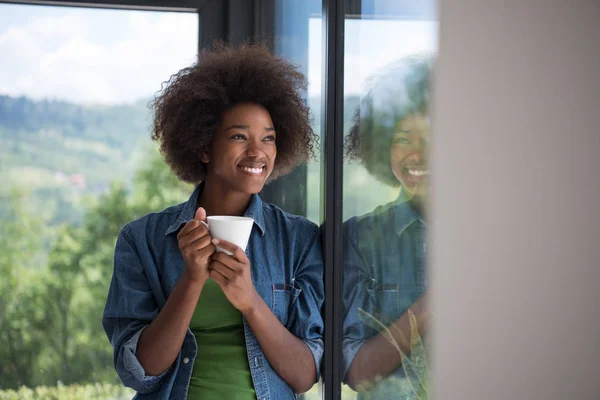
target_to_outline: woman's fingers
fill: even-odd
[[[216,281],[222,287],[228,283],[233,277],[236,274],[228,268],[223,265],[219,263],[211,262],[209,268],[209,276]],[[220,265],[213,265],[218,264]]]
[[[209,270],[214,270],[219,273],[227,279],[230,280],[234,279],[238,273],[235,269],[233,269],[229,266],[220,262],[221,261],[215,260],[217,255],[224,254],[222,253],[218,253],[211,257],[211,261],[209,265]]]
[[[220,239],[213,239],[213,244],[219,247],[232,253],[232,257],[238,261],[244,264],[249,264],[249,261],[244,251],[238,246],[228,241]]]
[[[177,235],[178,242],[179,241],[183,239],[183,238],[193,232],[201,232],[208,233],[208,231],[206,227],[201,221],[195,219],[191,219],[193,220],[188,221],[180,231]]]
[[[179,243],[179,247],[183,249],[184,248],[188,248],[196,250],[199,250],[211,244],[212,239],[208,233],[204,234],[194,232],[181,239]]]
[[[213,255],[216,251],[216,248],[212,243],[204,247],[199,250],[198,251],[197,249],[198,257],[207,259]]]
[[[226,253],[220,252],[216,252],[211,258],[212,261],[217,262],[224,265],[233,271],[240,273],[244,268],[244,264],[240,262],[232,256],[227,255]],[[221,248],[220,244],[217,246]]]

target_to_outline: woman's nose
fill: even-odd
[[[424,157],[421,151],[419,150],[414,150],[407,158],[407,160],[411,162],[411,163],[418,164],[422,163]]]
[[[423,138],[414,142],[413,141],[413,146],[411,154],[408,157],[410,160],[416,163],[423,163],[427,161],[428,155],[428,149],[429,141]]]
[[[413,143],[413,147],[415,151],[424,152],[426,152],[428,148],[429,144],[429,140],[428,136],[422,135],[420,135],[417,140],[416,139]]]
[[[265,154],[262,141],[259,141],[251,140],[249,141],[248,142],[248,146],[246,152],[249,157],[255,158],[259,158],[263,156]]]
[[[419,150],[422,152],[426,152],[429,145],[429,142],[427,138],[422,136],[418,142],[419,144]]]

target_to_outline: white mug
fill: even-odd
[[[233,243],[245,251],[252,229],[254,221],[253,218],[233,216],[211,216],[207,217],[207,223],[201,221],[207,228],[213,239],[221,239]],[[218,247],[215,249],[219,252],[223,252],[229,255],[233,255],[228,251]]]

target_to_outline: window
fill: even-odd
[[[132,393],[122,387],[114,371],[111,348],[100,322],[110,280],[115,239],[121,226],[136,217],[188,198],[190,189],[172,176],[149,137],[150,115],[147,104],[172,73],[193,62],[197,52],[198,18],[194,13],[157,12],[0,4],[0,53],[4,55],[0,68],[0,255],[0,390],[46,385],[56,387],[58,398],[110,398]]]
[[[194,60],[198,47],[210,45],[215,38],[226,39],[235,44],[257,36],[271,39],[275,53],[296,63],[308,79],[306,98],[314,119],[314,129],[321,139],[321,150],[314,161],[264,188],[263,198],[323,226],[327,243],[341,243],[325,247],[327,286],[325,319],[329,332],[337,332],[327,346],[323,383],[303,396],[307,399],[402,398],[427,389],[426,329],[419,329],[414,336],[406,309],[423,297],[427,287],[427,218],[414,199],[428,196],[429,82],[438,39],[434,1],[357,0],[333,1],[267,1],[255,2],[177,2],[190,5],[189,13],[75,8],[0,4],[0,54],[9,55],[0,66],[0,272],[5,278],[0,283],[0,390],[47,385],[66,392],[80,390],[74,397],[103,398],[132,394],[121,386],[112,367],[112,350],[99,323],[111,274],[114,242],[122,224],[146,213],[187,199],[192,188],[175,180],[148,137],[151,116],[146,106],[163,81]],[[400,320],[421,351],[406,351],[396,334],[389,345],[383,332]],[[355,358],[374,356],[384,361],[372,369],[351,368]],[[428,309],[412,308],[422,325]],[[337,194],[344,205],[333,211]],[[384,339],[383,345],[372,344],[376,337]],[[340,366],[341,376],[334,374],[335,366]],[[391,354],[382,359],[376,352]]]
[[[430,76],[437,43],[437,29],[432,2],[409,2],[362,1],[360,10],[346,10],[344,48],[344,88],[343,126],[344,138],[343,202],[343,282],[342,373],[345,384],[342,388],[342,399],[382,399],[429,398],[428,391],[427,339],[429,310],[427,302],[427,229],[426,208],[429,192],[428,144],[430,137],[429,111],[430,99]]]

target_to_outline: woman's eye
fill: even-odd
[[[263,140],[268,141],[275,141],[276,139],[274,135],[270,135],[264,138],[266,139]]]
[[[245,138],[246,137],[242,134],[235,134],[231,136],[231,139],[235,139],[244,140]]]

